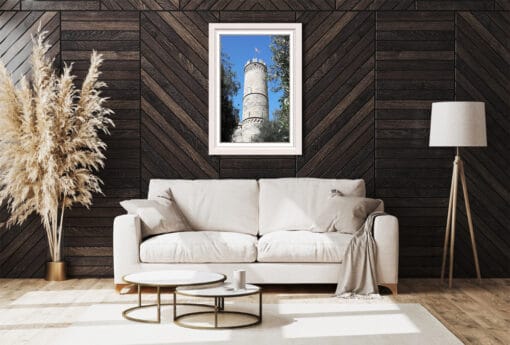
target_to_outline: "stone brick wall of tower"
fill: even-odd
[[[263,63],[253,62],[245,66],[244,87],[243,107],[242,118],[244,120],[251,117],[259,117],[268,120],[268,113],[267,80],[267,68]]]

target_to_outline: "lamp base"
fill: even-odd
[[[62,261],[58,261],[60,262],[47,262],[46,267],[46,274],[45,279],[48,281],[63,281],[67,279],[66,274],[66,263]]]

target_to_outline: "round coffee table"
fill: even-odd
[[[211,284],[224,282],[226,278],[225,274],[187,270],[162,270],[156,271],[140,272],[127,275],[123,277],[125,282],[137,285],[138,293],[138,305],[124,310],[122,314],[125,319],[139,322],[154,323],[161,323],[161,305],[172,305],[172,303],[161,303],[161,288],[176,288],[180,286],[194,286]],[[157,307],[157,316],[156,320],[150,320],[138,318],[128,315],[133,311],[150,307]],[[155,287],[157,292],[157,299],[156,303],[142,305],[142,287]],[[213,307],[204,303],[203,307]],[[187,305],[185,302],[183,305]]]
[[[178,325],[189,328],[200,329],[230,329],[252,326],[262,322],[262,291],[260,287],[252,284],[247,284],[245,289],[234,290],[230,284],[224,284],[216,287],[204,288],[195,288],[177,287],[174,292],[174,322]],[[177,303],[176,296],[178,295],[207,298],[214,298],[214,310],[191,312],[177,315],[177,305],[182,305]],[[239,311],[225,310],[224,299],[252,295],[259,294],[259,314],[255,314]],[[249,317],[254,321],[234,326],[224,326],[218,325],[218,314],[224,314],[241,315]],[[203,314],[214,314],[214,320],[213,325],[209,326],[197,326],[185,323],[184,318],[194,315],[201,315]],[[190,303],[186,305],[204,306],[202,304],[196,304]]]

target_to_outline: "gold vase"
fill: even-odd
[[[66,263],[62,261],[57,261],[59,262],[47,262],[46,267],[46,275],[45,279],[48,281],[61,281],[66,280]]]

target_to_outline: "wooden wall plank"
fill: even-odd
[[[376,10],[380,11],[385,10],[415,10],[415,0],[368,0],[363,1],[355,0],[336,0],[336,10]]]
[[[510,10],[510,0],[495,0],[495,9],[498,10]]]
[[[221,178],[271,178],[294,177],[296,174],[295,158],[291,157],[244,156],[242,157],[222,157],[220,161],[220,166]]]
[[[24,10],[100,10],[100,0],[54,0],[50,1],[44,0],[21,0],[21,9]]]
[[[20,10],[20,1],[18,0],[0,0],[0,10]]]
[[[492,10],[494,7],[494,0],[429,0],[416,0],[416,8],[419,10],[484,10]]]
[[[101,0],[101,9],[106,10],[171,10],[177,10],[179,7],[179,0],[133,0],[129,1],[123,0]]]

